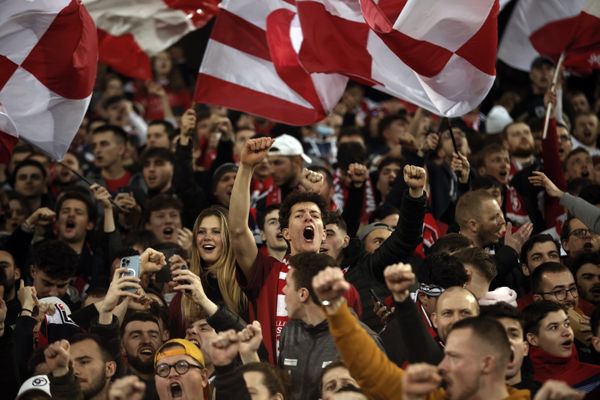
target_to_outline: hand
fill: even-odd
[[[229,331],[220,332],[212,341],[208,349],[211,358],[215,366],[226,366],[232,363],[239,351],[239,341],[238,334],[233,330],[227,330]]]
[[[125,213],[130,213],[135,210],[138,206],[134,197],[132,194],[124,193],[118,193],[115,198],[115,203],[119,209]]]
[[[5,326],[5,321],[7,313],[7,308],[6,303],[1,297],[0,299],[0,336],[1,338],[4,334]]]
[[[98,310],[101,313],[112,313],[115,308],[120,302],[123,297],[130,297],[136,299],[140,298],[139,292],[141,292],[142,288],[139,283],[141,278],[122,274],[127,273],[127,268],[117,268],[114,273],[113,277],[108,290],[103,300],[99,303]],[[129,291],[127,289],[135,288],[135,292]]]
[[[269,148],[271,147],[274,141],[272,138],[266,137],[261,138],[247,140],[241,152],[240,157],[240,163],[248,167],[253,168],[259,164],[267,157]]]
[[[140,256],[140,260],[141,274],[149,272],[156,272],[162,268],[166,263],[164,254],[151,248],[147,248]]]
[[[108,396],[109,400],[142,400],[144,397],[146,384],[135,375],[131,375],[115,380],[110,386]]]
[[[436,133],[429,133],[425,138],[425,140],[424,145],[422,150],[425,151],[433,151],[437,149],[439,142],[439,135]]]
[[[428,394],[439,387],[442,381],[441,377],[436,366],[422,363],[409,365],[405,371],[405,373],[402,378],[402,383],[403,399],[410,400],[425,399]]]
[[[388,288],[392,293],[394,300],[399,303],[407,299],[409,295],[409,289],[415,282],[415,275],[412,271],[412,268],[410,264],[398,263],[388,266],[384,271],[384,277]]]
[[[106,188],[105,188],[95,183],[90,186],[90,187],[95,199],[102,205],[105,210],[112,209],[111,199],[112,197]]]
[[[465,184],[469,181],[470,165],[468,159],[463,155],[459,153],[454,153],[452,157],[451,163],[451,167],[452,171],[454,171],[457,176],[459,183]]]
[[[184,229],[178,229],[177,232],[177,244],[187,251],[188,252],[190,252],[192,247],[193,238],[194,236],[192,231],[187,228],[182,228]]]
[[[68,341],[63,339],[63,340],[58,341],[51,344],[44,350],[45,361],[48,368],[54,376],[58,377],[66,375],[68,373],[70,358],[70,345]]]
[[[504,238],[504,244],[512,248],[519,254],[524,243],[528,240],[532,233],[533,229],[533,223],[527,223],[523,225],[514,233],[512,233],[512,223],[508,222],[506,226],[506,232]]]
[[[339,268],[335,267],[327,267],[316,275],[312,280],[313,288],[318,298],[322,301],[326,300],[335,303],[337,303],[341,298],[350,288],[350,284],[345,280],[343,271]]]
[[[350,164],[348,169],[347,174],[351,181],[352,187],[359,188],[363,186],[368,176],[368,171],[366,166],[362,164],[357,163]]]
[[[216,119],[215,124],[215,129],[219,132],[220,132],[222,136],[220,137],[229,140],[233,140],[233,129],[231,121],[226,117],[220,117]]]
[[[415,198],[419,198],[423,195],[426,182],[427,175],[425,169],[417,166],[409,165],[405,165],[403,173],[405,182],[409,187],[409,192],[411,197]]]
[[[391,308],[391,309],[382,303],[373,299],[373,311],[375,314],[380,320],[384,326],[387,325],[387,324],[393,315],[393,308]]]
[[[324,185],[325,181],[323,174],[319,172],[312,171],[306,168],[304,168],[302,172],[302,178],[300,182],[300,186],[304,188],[305,191],[310,192],[316,193],[320,193]]]
[[[196,125],[197,119],[195,109],[191,108],[185,111],[181,118],[180,125],[180,131],[182,135],[191,136],[193,133]]]
[[[17,293],[17,297],[22,309],[27,309],[33,312],[35,307],[40,303],[38,302],[36,290],[34,286],[25,286],[24,282],[25,281],[21,280],[20,287]]]
[[[552,109],[556,109],[557,99],[556,93],[556,89],[555,85],[553,85],[545,92],[544,97],[544,104],[545,108],[548,108],[549,104],[552,106]]]
[[[201,306],[206,301],[207,297],[202,284],[200,277],[188,269],[177,268],[177,269],[172,270],[172,277],[175,284],[172,290],[180,291],[184,291],[191,296],[193,301]]]
[[[238,337],[240,342],[239,347],[239,352],[242,360],[249,359],[256,354],[259,348],[263,338],[262,333],[261,325],[259,321],[253,321],[252,325],[247,325],[242,331],[238,332]]]
[[[50,209],[46,207],[41,207],[35,211],[25,220],[25,224],[29,226],[45,226],[49,224],[54,222],[56,217],[56,213]]]
[[[539,171],[533,171],[531,176],[528,177],[529,182],[534,186],[539,187],[543,187],[546,191],[548,195],[552,197],[561,198],[565,193],[559,189],[543,172]]]
[[[543,385],[539,390],[535,396],[533,400],[579,400],[584,399],[585,393],[574,389],[565,383],[560,381],[548,380]]]

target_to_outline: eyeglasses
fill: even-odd
[[[195,365],[188,362],[184,360],[180,360],[174,364],[160,363],[162,364],[157,364],[155,374],[163,378],[168,377],[172,368],[174,368],[178,375],[184,375],[188,372],[190,368],[204,369],[204,367],[200,365]]]
[[[575,299],[578,295],[578,291],[576,286],[573,286],[566,289],[558,289],[553,291],[547,292],[543,292],[540,294],[545,295],[551,295],[555,297],[557,301],[562,301],[566,299],[567,297],[567,293],[569,293]]]
[[[573,235],[580,239],[584,239],[592,236],[593,235],[593,231],[589,229],[585,229],[581,228],[583,229],[576,229],[570,232],[569,236]]]

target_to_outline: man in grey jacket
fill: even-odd
[[[315,400],[319,398],[319,382],[323,367],[338,359],[339,355],[329,331],[326,316],[312,287],[312,279],[322,270],[329,266],[336,266],[335,261],[327,254],[305,252],[290,257],[290,268],[283,291],[285,296],[285,302],[288,313],[290,319],[282,330],[279,350],[278,365],[289,373],[291,378],[291,399],[304,399]],[[363,326],[381,348],[380,338],[363,324]]]

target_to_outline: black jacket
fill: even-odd
[[[319,400],[319,382],[323,368],[340,357],[332,337],[329,332],[327,319],[315,326],[310,326],[299,320],[290,320],[282,330],[280,342],[280,353],[278,359],[278,366],[289,373],[291,380],[291,400]],[[381,348],[382,347],[379,337],[371,329],[362,325]]]

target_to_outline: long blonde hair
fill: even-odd
[[[227,307],[236,313],[241,314],[247,309],[248,301],[236,279],[236,263],[230,239],[227,212],[225,208],[218,206],[213,206],[204,210],[198,215],[193,228],[193,236],[191,256],[190,270],[201,278],[203,285],[207,282],[207,275],[211,274],[215,276],[217,280],[220,292]],[[218,260],[212,266],[204,266],[201,258],[196,239],[202,221],[209,216],[215,216],[220,220],[221,235],[223,246],[223,250]],[[183,318],[186,323],[193,321],[193,317],[197,314],[197,305],[190,299],[184,296],[182,303]]]

